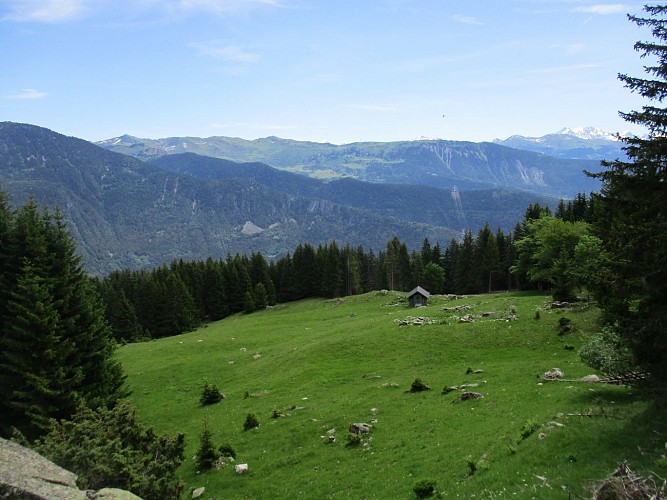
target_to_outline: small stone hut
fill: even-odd
[[[424,289],[419,286],[415,288],[407,294],[407,298],[411,307],[417,307],[426,306],[430,293]]]

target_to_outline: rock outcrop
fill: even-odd
[[[5,499],[56,500],[142,500],[131,492],[109,488],[98,491],[81,491],[76,484],[77,475],[62,468],[33,451],[13,442],[0,438],[0,498]]]

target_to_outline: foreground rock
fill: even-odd
[[[77,475],[62,468],[33,451],[13,442],[0,438],[0,498],[24,498],[34,500],[92,500],[96,499],[117,500],[141,500],[138,496],[126,491],[108,488],[96,492],[79,490],[76,484]]]

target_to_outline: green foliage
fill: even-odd
[[[196,459],[198,469],[203,471],[211,469],[221,454],[215,449],[213,442],[212,433],[209,429],[207,424],[205,421],[203,430],[200,436],[200,444],[197,452]]]
[[[420,392],[424,391],[431,390],[431,387],[422,382],[421,378],[416,378],[412,383],[411,385],[410,392]]]
[[[667,17],[667,8],[663,5],[646,5],[644,9],[647,17],[630,16],[630,20],[641,27],[648,27],[654,37],[653,41],[636,43],[634,47],[641,55],[655,61],[645,67],[647,79],[621,74],[618,78],[630,89],[648,101],[641,110],[620,113],[624,119],[647,130],[646,136],[632,136],[622,138],[629,161],[602,162],[606,170],[596,175],[602,182],[595,220],[596,235],[602,240],[606,256],[606,286],[597,287],[595,295],[604,311],[606,321],[615,326],[617,332],[623,340],[622,347],[631,349],[637,363],[648,373],[661,398],[667,401],[667,336],[664,331],[667,320],[667,242],[667,209],[665,156],[667,152],[667,138],[665,132],[667,109],[663,103],[667,78],[667,33],[664,28]]]
[[[83,407],[79,408],[70,420],[52,421],[49,432],[36,442],[34,449],[64,468],[78,475],[78,484],[80,488],[96,490],[106,487],[126,489],[145,499],[178,499],[183,488],[175,473],[184,458],[185,439],[182,433],[173,438],[156,435],[152,428],[145,428],[137,421],[134,407],[129,402],[121,401],[112,409],[100,408],[93,410]]]
[[[237,458],[237,453],[235,449],[231,444],[227,443],[223,443],[218,449],[220,456],[225,457],[227,457],[235,459]]]
[[[421,280],[421,286],[432,294],[439,294],[444,292],[445,288],[445,273],[443,268],[439,265],[433,262],[429,262],[424,267]]]
[[[125,393],[122,388],[124,378],[120,365],[113,358],[111,331],[104,319],[104,309],[90,279],[85,273],[61,214],[39,209],[31,198],[24,206],[12,213],[0,205],[1,236],[0,252],[0,435],[9,436],[13,426],[31,441],[44,432],[50,418],[69,418],[80,403],[91,406],[110,405]]]
[[[531,436],[540,426],[534,419],[528,419],[523,425],[520,432],[520,436],[522,440],[524,440]]]
[[[610,376],[626,374],[636,369],[636,364],[632,351],[627,344],[627,340],[621,336],[619,329],[613,326],[605,326],[600,331],[593,334],[589,337],[588,341],[580,350],[580,354],[581,360],[595,370]]]
[[[415,483],[413,490],[416,496],[420,499],[429,498],[436,494],[437,486],[437,481],[430,479],[424,479]]]
[[[205,383],[200,397],[200,404],[204,405],[208,405],[218,403],[224,399],[224,395],[221,393],[216,385],[210,385],[207,383]]]
[[[243,430],[246,431],[259,427],[260,423],[257,417],[254,413],[249,413],[246,417],[245,422],[244,420]]]
[[[362,443],[362,439],[361,434],[350,432],[349,431],[346,438],[346,442],[345,446],[351,448],[360,446]]]
[[[573,329],[573,327],[571,319],[565,317],[561,317],[558,321],[558,334],[560,335],[564,335],[570,333]]]
[[[527,222],[524,235],[514,243],[518,254],[517,263],[513,268],[515,273],[525,273],[529,280],[549,286],[553,289],[553,296],[555,300],[570,300],[574,297],[573,290],[579,281],[577,277],[578,270],[573,266],[575,248],[583,236],[588,234],[589,226],[586,222],[568,222],[549,215],[543,215],[538,218]]]

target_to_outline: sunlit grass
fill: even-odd
[[[140,418],[160,431],[187,433],[187,459],[180,470],[187,492],[206,485],[205,498],[414,498],[413,487],[419,479],[434,479],[443,497],[472,497],[567,498],[567,491],[586,497],[589,486],[611,472],[625,458],[638,471],[653,467],[657,456],[641,452],[665,445],[657,441],[665,426],[644,415],[647,406],[633,390],[624,387],[563,381],[545,382],[537,377],[555,366],[563,370],[567,380],[593,373],[579,361],[578,349],[597,321],[597,309],[557,311],[546,309],[547,295],[512,293],[472,296],[451,301],[435,296],[425,308],[409,309],[395,292],[383,297],[375,293],[341,299],[301,301],[250,315],[237,315],[185,335],[122,347],[119,352]],[[237,449],[238,462],[249,463],[249,474],[236,475],[232,467],[197,473],[194,459],[205,420],[213,433],[216,444],[230,443]],[[350,422],[367,422],[378,419],[360,447],[345,447]],[[217,385],[227,398],[215,405],[199,406],[199,397],[205,382]],[[483,394],[483,399],[452,403],[463,391],[442,394],[443,387],[480,384],[470,390]],[[429,316],[436,324],[420,326],[398,326],[397,321],[408,316]],[[573,321],[574,333],[558,336],[558,319],[564,315]],[[249,412],[259,416],[260,428],[245,432],[242,425]],[[418,393],[407,392],[417,377],[433,389]],[[528,420],[537,424],[535,432],[523,440],[520,432]],[[467,312],[444,312],[443,306],[472,305]],[[459,324],[454,315],[474,314],[476,321]],[[330,429],[335,429],[336,442],[326,445]],[[285,418],[271,419],[274,408],[285,414]],[[467,374],[469,368],[483,372]]]

